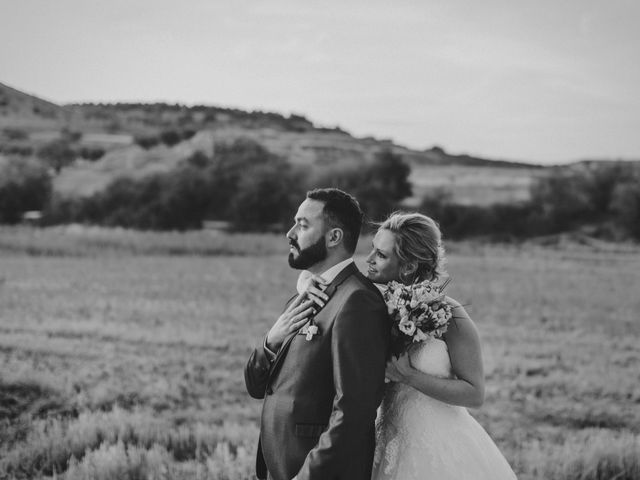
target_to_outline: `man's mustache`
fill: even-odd
[[[297,250],[301,250],[298,244],[295,240],[291,239],[289,241],[289,245],[297,249]]]

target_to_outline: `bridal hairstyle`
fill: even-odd
[[[349,194],[337,188],[319,188],[307,192],[306,196],[310,199],[323,202],[324,203],[323,212],[324,220],[329,228],[337,227],[342,229],[343,233],[343,243],[347,251],[352,255],[355,251],[362,226],[364,215],[357,200]]]
[[[425,280],[436,281],[446,273],[444,266],[446,262],[445,252],[441,242],[441,232],[439,226],[431,217],[418,213],[393,212],[383,223],[379,224],[379,229],[386,229],[395,235],[394,253],[398,256],[401,266],[411,263],[417,263],[417,268],[411,281],[421,281]]]

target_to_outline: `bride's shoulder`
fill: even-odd
[[[449,328],[450,332],[448,333],[460,332],[464,332],[468,334],[477,335],[477,327],[464,307],[460,302],[449,296],[445,296],[445,300],[452,308],[452,312],[451,325],[457,327],[453,329]]]
[[[445,295],[445,300],[447,304],[449,304],[452,308],[452,312],[454,317],[465,317],[470,318],[466,310],[462,304],[454,298]]]

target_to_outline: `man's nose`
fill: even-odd
[[[295,239],[295,227],[292,227],[286,234],[286,238],[290,240],[293,239]]]

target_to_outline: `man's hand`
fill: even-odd
[[[327,287],[330,284],[319,275],[311,275],[308,281],[305,293],[308,298],[312,300],[320,307],[324,307],[326,303],[329,299],[329,297],[324,291]]]
[[[313,300],[308,299],[306,295],[300,295],[297,299],[292,302],[282,314],[267,334],[266,343],[267,348],[275,352],[279,350],[286,337],[300,328],[306,323],[315,312],[314,304]]]

